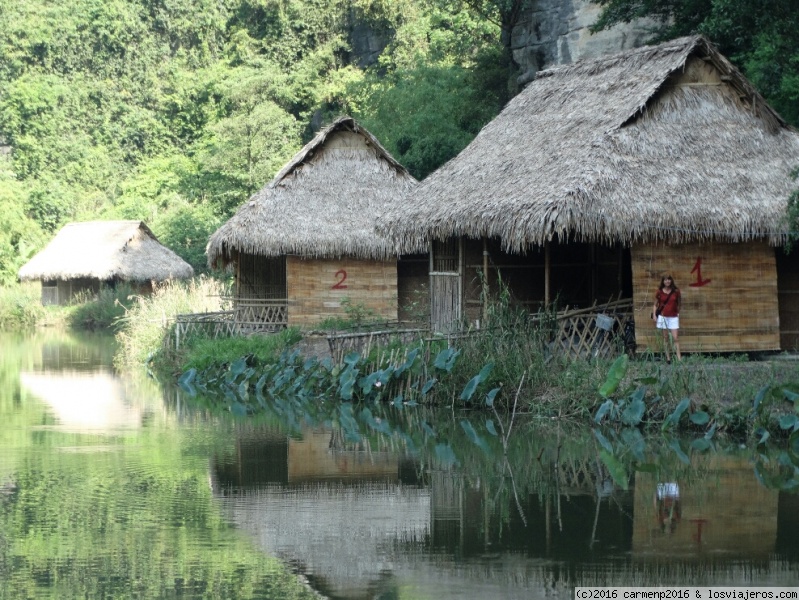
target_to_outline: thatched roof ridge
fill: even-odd
[[[313,257],[330,257],[347,256],[370,259],[385,259],[397,255],[396,245],[389,239],[375,232],[375,219],[391,206],[399,202],[418,182],[393,158],[375,137],[350,117],[344,116],[337,119],[324,129],[286,164],[271,182],[242,205],[233,216],[211,236],[206,249],[210,265],[226,264],[238,253],[272,256],[291,254]]]
[[[101,280],[118,280],[135,282],[164,280],[190,277],[194,274],[191,266],[171,250],[162,245],[151,231],[143,222],[135,220],[99,221],[69,223],[63,227],[49,244],[20,269],[18,275],[20,280],[67,280],[81,278],[95,278]]]
[[[764,100],[738,70],[703,37],[695,36],[544,71],[503,109],[462,152],[424,180],[407,198],[378,221],[378,228],[401,244],[401,250],[451,236],[500,237],[507,250],[519,251],[555,238],[605,242],[740,240],[763,237],[773,244],[783,244],[787,234],[783,221],[787,199],[793,187],[789,171],[799,163],[799,136]],[[715,81],[688,82],[697,64],[712,65]]]
[[[278,185],[288,176],[303,165],[311,160],[317,150],[323,147],[331,135],[338,131],[347,130],[358,133],[368,140],[369,144],[376,150],[378,156],[394,167],[399,172],[408,174],[407,170],[395,159],[369,131],[361,126],[351,117],[344,115],[338,117],[328,125],[320,130],[315,137],[302,148],[277,174],[270,183],[270,188]]]

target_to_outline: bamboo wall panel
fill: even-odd
[[[68,304],[77,295],[83,293],[90,295],[95,295],[99,293],[100,287],[100,281],[95,278],[77,278],[66,280],[58,280],[57,285],[57,293],[58,303],[62,305]]]
[[[636,339],[639,351],[646,349],[660,350],[661,340],[650,316],[656,291],[663,274],[671,273],[682,293],[682,309],[680,315],[680,349],[689,352],[728,352],[776,350],[780,348],[780,329],[776,269],[774,249],[765,243],[753,242],[736,244],[639,245],[631,248]]]
[[[461,326],[461,284],[459,275],[439,273],[430,275],[431,297],[431,327],[434,332],[441,333],[448,333],[460,330]]]
[[[59,303],[59,289],[57,285],[48,286],[42,285],[41,290],[41,302],[43,306],[58,305]]]
[[[342,302],[346,297],[352,306],[363,305],[376,319],[397,321],[397,274],[396,261],[373,261],[348,258],[336,259],[306,259],[290,255],[287,259],[288,325],[308,326],[316,324],[327,318],[336,317],[347,318]]]

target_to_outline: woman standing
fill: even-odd
[[[658,329],[662,330],[665,348],[666,362],[671,363],[669,332],[671,335],[677,360],[681,360],[681,355],[678,336],[679,332],[679,314],[681,306],[681,294],[671,275],[664,275],[655,296],[655,302],[653,308],[653,319]]]

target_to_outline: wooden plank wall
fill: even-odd
[[[342,302],[347,297],[353,306],[361,304],[380,320],[397,321],[397,272],[396,261],[374,261],[349,258],[333,259],[306,259],[296,256],[287,256],[288,325],[312,326],[329,317],[347,318]]]
[[[631,250],[636,338],[639,351],[646,349],[659,350],[658,337],[650,316],[656,290],[664,273],[671,273],[682,292],[683,302],[680,317],[680,334],[681,350],[688,352],[727,352],[780,350],[780,331],[775,250],[764,242],[735,244],[636,245]]]

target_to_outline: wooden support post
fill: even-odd
[[[462,325],[463,318],[464,292],[463,282],[465,275],[465,263],[464,256],[465,252],[464,247],[464,237],[460,236],[458,239],[458,270],[458,296],[457,321],[460,327]]]
[[[548,309],[551,303],[550,290],[550,276],[551,262],[550,243],[548,240],[545,244],[545,268],[544,297],[545,309]]]
[[[488,265],[489,263],[488,258],[489,256],[487,239],[484,235],[483,240],[483,298],[482,315],[483,323],[486,322],[488,311],[488,295],[489,291],[488,274]]]

